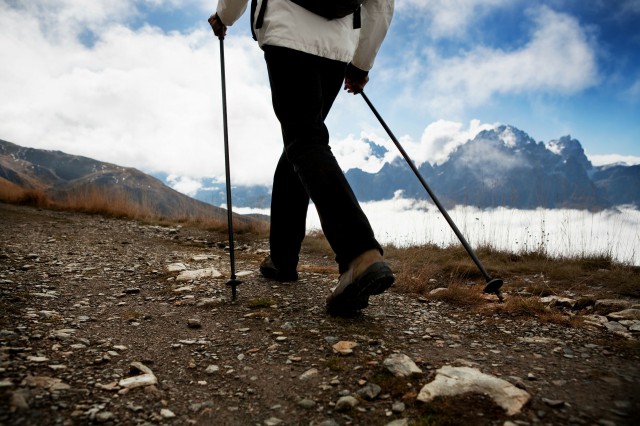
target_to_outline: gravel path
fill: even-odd
[[[483,314],[429,299],[390,291],[374,299],[363,315],[349,319],[328,317],[323,302],[337,278],[328,259],[308,253],[303,254],[300,282],[276,285],[260,277],[256,267],[267,251],[267,242],[240,235],[236,255],[236,267],[241,283],[236,301],[230,300],[228,256],[224,236],[185,227],[156,226],[135,221],[0,205],[0,425],[68,425],[94,423],[110,425],[168,424],[173,425],[422,425],[467,424],[508,425],[631,425],[640,423],[640,346],[637,338],[604,328],[573,328],[531,320],[513,319],[491,310],[496,301],[489,298]],[[419,392],[443,366],[466,366],[507,381],[530,394],[530,401],[516,414],[509,416],[488,395],[475,393],[438,398],[428,403],[415,400]],[[393,375],[384,362],[394,354],[405,354],[422,372],[405,377]]]

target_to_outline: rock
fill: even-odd
[[[160,414],[163,418],[168,419],[176,417],[176,416],[171,410],[164,408],[162,410],[161,408]]]
[[[206,368],[205,372],[208,374],[213,374],[219,371],[219,366],[215,365],[210,365]]]
[[[621,324],[615,321],[610,321],[604,324],[604,325],[607,330],[614,332],[627,332],[627,328]]]
[[[597,314],[603,314],[605,315],[610,313],[627,309],[633,305],[631,303],[625,300],[613,299],[602,299],[596,301],[594,305],[594,312]]]
[[[208,260],[212,257],[211,256],[204,254],[200,255],[195,255],[191,257],[191,260],[196,261],[203,261]]]
[[[275,417],[272,417],[264,421],[264,425],[267,426],[276,426],[281,424],[284,422],[280,419]]]
[[[166,268],[167,272],[181,272],[186,270],[187,269],[185,265],[182,263],[174,263],[173,264],[169,264]]]
[[[640,320],[640,309],[626,309],[621,311],[609,313],[607,316],[610,320],[620,321],[623,320]]]
[[[47,389],[53,389],[55,386],[57,390],[69,389],[68,385],[64,384],[61,379],[45,376],[35,376],[27,375],[21,384],[22,386],[37,387]]]
[[[341,426],[333,419],[326,419],[328,420],[324,420],[317,425],[319,426]]]
[[[357,391],[357,395],[365,399],[370,400],[374,400],[379,395],[381,391],[381,387],[376,384],[372,383],[367,383],[364,387]]]
[[[306,409],[312,409],[316,406],[316,402],[312,400],[308,399],[303,399],[297,402],[298,406],[299,406]]]
[[[430,295],[436,295],[440,293],[447,292],[448,290],[449,289],[444,287],[440,287],[434,289],[429,292]]]
[[[407,377],[416,374],[421,374],[422,370],[416,365],[412,359],[407,356],[403,354],[393,354],[385,359],[383,363],[386,368],[396,377]]]
[[[353,353],[353,349],[358,346],[358,343],[349,341],[339,341],[332,346],[334,352],[343,355],[349,355]]]
[[[540,298],[540,302],[546,304],[557,307],[573,308],[577,304],[576,300],[564,297],[554,296],[548,296]]]
[[[345,412],[349,411],[359,404],[357,403],[359,403],[358,399],[352,396],[342,396],[337,402],[335,406],[335,410],[339,412]]]
[[[318,376],[319,372],[318,369],[314,368],[313,368],[306,371],[301,375],[299,376],[299,380],[308,380],[314,377]]]
[[[143,364],[139,362],[133,362],[130,366],[134,369],[142,372],[143,374],[120,380],[121,381],[117,384],[121,387],[127,389],[131,389],[144,386],[148,386],[157,384],[158,380],[151,370]]]
[[[404,403],[402,402],[394,402],[391,409],[393,413],[401,413],[405,411],[406,407]]]
[[[565,404],[565,402],[561,400],[554,400],[546,398],[542,398],[542,401],[550,407],[555,408],[560,408],[564,406]]]
[[[510,383],[502,379],[482,373],[475,368],[445,366],[436,371],[436,377],[433,381],[422,388],[417,398],[419,401],[428,402],[438,396],[448,396],[459,395],[470,392],[486,394],[492,397],[495,402],[505,410],[507,415],[516,415],[530,399],[530,395],[525,391],[514,386]]]
[[[215,306],[220,303],[220,300],[216,298],[201,298],[196,304],[197,307],[210,308]]]
[[[28,399],[28,391],[24,390],[19,390],[11,394],[10,402],[10,406],[18,410],[26,410],[29,408]]]
[[[386,424],[385,426],[409,426],[409,420],[407,419],[397,419]]]
[[[200,319],[194,318],[190,318],[187,322],[189,328],[201,328],[202,326]]]
[[[95,420],[100,423],[105,423],[110,421],[114,419],[115,417],[114,413],[113,413],[109,411],[100,411],[102,412],[98,412],[95,416]]]
[[[184,271],[180,272],[180,273],[176,279],[176,281],[181,282],[191,281],[204,278],[217,278],[223,276],[220,272],[213,268],[205,268],[197,270],[189,271]]]

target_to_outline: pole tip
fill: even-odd
[[[484,289],[485,294],[486,293],[494,293],[499,290],[502,286],[503,284],[503,280],[498,278],[491,278],[487,283]]]
[[[226,285],[231,287],[232,291],[232,300],[236,301],[237,293],[237,286],[241,284],[242,282],[234,277],[232,277],[226,284]]]

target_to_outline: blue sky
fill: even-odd
[[[624,160],[631,164],[640,164],[640,29],[640,0],[397,0],[394,20],[371,75],[367,93],[415,161],[443,162],[450,151],[479,131],[497,124],[512,124],[544,143],[568,134],[579,140],[595,164]],[[0,91],[4,101],[0,107],[0,138],[26,146],[60,150],[145,170],[174,174],[176,185],[187,193],[200,177],[224,176],[218,43],[205,22],[217,3],[203,0],[31,0],[27,2],[0,0],[0,59],[4,65],[0,70]],[[277,124],[271,110],[268,83],[260,50],[250,38],[246,16],[231,28],[225,43],[229,104],[229,126],[234,180],[239,184],[268,183],[281,148]],[[398,154],[360,97],[341,93],[328,120],[335,152],[344,168],[359,167],[373,171],[382,164],[362,141],[363,137],[389,148],[388,160]]]

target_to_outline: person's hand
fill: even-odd
[[[216,14],[210,16],[208,20],[212,28],[214,33],[217,37],[222,39],[226,36],[227,26],[223,24],[219,17],[216,12]]]
[[[344,89],[348,91],[349,93],[358,94],[363,91],[365,86],[369,80],[369,76],[366,76],[362,79],[345,78],[345,84]]]
[[[345,71],[345,84],[344,89],[350,93],[357,94],[362,92],[369,79],[368,75],[368,71],[364,71],[349,63]]]

